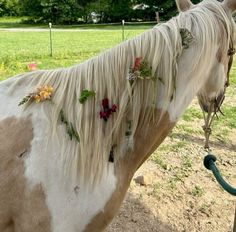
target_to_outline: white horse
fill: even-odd
[[[174,18],[83,63],[70,68],[48,71],[35,71],[14,77],[0,83],[0,232],[59,232],[102,231],[110,222],[119,209],[134,173],[161,143],[176,123],[195,96],[199,94],[203,108],[222,94],[227,75],[229,58],[227,52],[233,39],[234,25],[232,14],[236,9],[236,0],[225,0],[221,3],[213,0],[206,0],[195,6],[189,0],[176,0],[181,14]]]

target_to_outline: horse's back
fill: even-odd
[[[31,149],[31,142],[34,136],[32,122],[30,116],[19,116],[18,111],[19,113],[17,102],[18,100],[17,95],[23,90],[17,89],[12,91],[12,94],[8,94],[9,90],[16,80],[14,78],[0,83],[0,93],[2,104],[0,106],[0,232],[33,232],[45,232],[50,231],[50,216],[45,201],[45,196],[41,186],[37,185],[33,189],[29,189],[29,184],[25,177],[25,160],[29,154]]]

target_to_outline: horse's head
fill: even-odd
[[[215,57],[212,57],[213,61],[209,61],[210,71],[206,72],[206,76],[204,84],[198,93],[198,97],[199,103],[201,107],[205,112],[214,111],[218,111],[224,99],[225,90],[229,83],[229,72],[232,64],[234,51],[233,45],[235,40],[234,35],[234,23],[232,17],[233,12],[236,10],[236,0],[225,0],[221,3],[226,16],[232,21],[230,27],[228,27],[226,22],[216,16],[218,12],[214,12],[218,21],[219,19],[219,29],[217,41],[218,45],[218,49],[216,49],[216,53]],[[193,4],[188,0],[176,0],[177,6],[180,11],[188,11],[198,6]],[[199,4],[209,6],[210,4],[214,4],[214,2],[210,3],[211,2],[207,1]]]

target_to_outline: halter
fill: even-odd
[[[217,100],[217,98],[216,98],[210,102],[210,107],[208,111],[207,116],[203,109],[202,110],[205,123],[205,124],[203,127],[205,138],[205,143],[204,148],[208,151],[210,151],[209,140],[212,131],[211,127],[212,123],[216,116],[218,119],[218,117],[217,113],[219,112],[223,115],[224,115],[222,111],[221,110],[221,106],[225,98],[225,96],[226,90],[230,83],[229,82],[229,78],[230,70],[232,66],[233,61],[233,57],[236,52],[236,50],[234,47],[233,43],[233,39],[234,38],[230,37],[229,49],[227,54],[229,57],[228,68],[227,75],[225,83],[223,92],[223,96],[219,102]]]

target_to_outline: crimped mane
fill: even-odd
[[[219,35],[219,21],[222,21],[229,35],[231,26],[231,19],[226,14],[220,3],[213,1],[204,1],[192,10],[182,13],[168,22],[160,25],[103,53],[82,63],[70,68],[47,71],[40,71],[31,73],[32,80],[28,92],[40,85],[52,85],[55,91],[52,100],[53,104],[43,104],[46,117],[50,120],[51,124],[48,147],[51,137],[59,140],[62,147],[60,157],[63,163],[65,173],[75,180],[87,183],[98,183],[108,165],[108,161],[111,149],[114,148],[114,156],[116,160],[132,151],[132,143],[136,142],[135,134],[138,128],[147,134],[146,127],[153,119],[157,124],[159,120],[152,117],[153,109],[161,104],[163,112],[168,109],[172,98],[175,99],[175,86],[178,81],[176,77],[178,73],[178,60],[185,51],[182,46],[182,39],[180,33],[180,28],[187,28],[195,38],[188,51],[194,54],[192,59],[193,73],[199,68],[201,64],[216,55],[216,46]],[[127,78],[137,56],[146,59],[152,68],[152,74],[156,80],[138,80],[131,86]],[[118,110],[105,122],[99,118],[99,113],[102,107],[101,103],[103,98],[108,98],[111,103],[118,105]],[[69,139],[65,129],[58,117],[62,108],[69,122],[73,124],[80,137],[80,142]],[[78,100],[83,89],[93,90],[97,93],[94,98],[89,98],[83,105]],[[132,122],[132,132],[127,143],[126,133],[129,122]],[[199,80],[191,80],[197,83]]]

